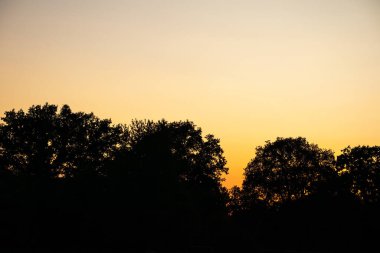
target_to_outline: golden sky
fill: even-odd
[[[192,120],[207,133],[212,133],[221,140],[230,169],[226,183],[227,187],[241,183],[243,169],[255,153],[254,148],[276,138],[302,136],[324,148],[330,148],[337,152],[349,145],[380,145],[380,2],[376,0],[144,0],[127,1],[117,0],[0,0],[0,113],[13,108],[18,109],[41,103],[68,104],[76,111],[93,112],[101,118],[112,118],[115,123],[129,123],[132,118],[143,119]]]

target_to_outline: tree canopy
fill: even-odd
[[[269,206],[300,199],[314,193],[318,190],[318,185],[328,180],[329,177],[334,174],[334,165],[335,161],[333,151],[320,149],[317,145],[308,143],[305,138],[297,137],[299,138],[278,138],[273,142],[267,141],[265,146],[260,146],[256,148],[256,155],[249,163],[245,169],[243,185],[243,193],[249,201],[262,202]]]
[[[197,184],[204,184],[213,182],[219,186],[222,181],[222,175],[228,172],[225,159],[218,139],[211,135],[202,136],[202,130],[194,125],[194,123],[187,121],[170,123],[164,120],[156,122],[150,121],[133,121],[129,128],[130,146],[132,154],[138,159],[144,159],[147,163],[151,161],[157,166],[163,163],[170,161],[176,163],[173,169],[177,175],[177,180],[185,182],[189,182]],[[168,166],[170,167],[174,165],[174,164]]]
[[[30,107],[27,112],[14,110],[6,112],[2,119],[3,123],[0,126],[0,157],[3,171],[14,174],[28,176],[34,176],[55,178],[60,177],[71,177],[75,175],[88,174],[101,174],[102,167],[107,160],[113,159],[117,150],[125,144],[126,136],[121,125],[112,126],[111,120],[102,120],[98,118],[91,113],[73,113],[68,105],[64,105],[59,112],[56,105],[45,104]]]
[[[342,150],[342,154],[337,159],[337,165],[338,171],[344,179],[353,194],[357,197],[366,202],[373,203],[379,202],[380,198],[380,146],[358,146],[353,148],[348,147]]]
[[[364,245],[369,249],[376,243],[380,221],[378,214],[380,209],[380,146],[362,146],[345,148],[336,160],[331,150],[322,149],[303,138],[278,138],[256,148],[256,154],[246,167],[242,187],[233,187],[228,191],[223,185],[224,176],[228,173],[227,163],[219,139],[210,134],[205,134],[192,121],[134,120],[128,125],[115,125],[108,119],[100,119],[92,113],[73,112],[67,104],[60,108],[53,104],[30,106],[29,111],[17,110],[6,111],[0,123],[0,233],[0,247],[19,245],[23,247],[46,247],[64,244],[69,247],[77,245],[88,247],[116,247],[137,252],[152,249],[159,249],[163,252],[222,251],[226,252],[237,251],[265,251],[269,245],[274,245],[273,249],[337,250],[344,246],[346,250]]]
[[[30,216],[40,220],[36,228],[43,236],[38,239],[48,238],[49,243],[56,243],[68,233],[81,241],[88,240],[103,242],[110,241],[126,241],[133,245],[144,239],[159,246],[169,242],[170,238],[175,238],[175,245],[188,243],[197,240],[210,240],[219,232],[216,228],[218,223],[226,214],[227,190],[222,184],[223,177],[228,171],[225,158],[218,139],[211,135],[203,135],[202,130],[190,121],[169,122],[165,121],[135,120],[129,125],[112,125],[111,120],[98,118],[92,113],[72,112],[69,106],[65,105],[58,109],[57,105],[45,104],[30,107],[27,112],[13,110],[6,112],[0,125],[0,203],[0,213],[11,209],[10,219],[15,219],[22,210]],[[34,226],[33,219],[29,217],[24,226]],[[86,228],[86,235],[81,239],[80,230],[81,226]],[[60,216],[57,227],[50,222]],[[106,230],[115,238],[111,239],[104,235]],[[5,223],[5,217],[0,217],[0,225]]]
[[[151,203],[158,198],[161,204],[165,201],[171,206],[176,203],[173,198],[179,197],[194,205],[194,201],[203,199],[203,208],[212,203],[221,207],[225,206],[227,198],[226,191],[222,184],[224,174],[228,172],[224,155],[218,139],[211,135],[203,136],[201,129],[189,121],[169,122],[162,120],[157,122],[149,121],[133,120],[128,129],[128,151],[115,160],[111,173],[116,173],[118,178],[122,178],[128,182],[130,189],[144,195],[148,198],[153,198]]]

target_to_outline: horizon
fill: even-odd
[[[279,137],[304,137],[321,148],[334,150],[336,156],[347,145],[378,145],[380,141],[380,30],[380,3],[375,0],[351,1],[338,0],[313,2],[309,1],[215,1],[100,1],[5,1],[0,2],[0,115],[11,109],[26,109],[33,105],[48,103],[60,105],[67,104],[75,111],[92,112],[101,119],[110,118],[115,123],[128,123],[133,119],[165,119],[169,121],[191,120],[206,134],[212,134],[221,141],[230,171],[225,183],[227,187],[241,184],[244,169],[255,154],[255,148]]]

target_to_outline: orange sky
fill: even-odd
[[[277,137],[302,136],[324,148],[331,148],[337,152],[348,145],[380,145],[380,3],[376,0],[229,0],[153,0],[149,1],[73,0],[0,0],[0,112],[14,108],[18,109],[41,103],[68,104],[76,111],[94,112],[98,117],[111,118],[117,123],[129,123],[132,118],[145,119],[192,120],[207,133],[212,133],[221,139],[230,170],[226,185],[241,184],[243,169],[253,156],[255,147]]]

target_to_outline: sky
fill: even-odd
[[[230,170],[225,183],[228,187],[241,184],[244,169],[255,154],[255,147],[280,137],[305,137],[311,142],[339,153],[347,145],[380,145],[380,1],[376,0],[183,0],[113,0],[0,0],[0,114],[11,109],[28,109],[31,105],[49,103],[60,105],[67,104],[75,111],[93,112],[101,118],[111,118],[114,123],[128,123],[133,119],[190,120],[203,129],[204,134],[211,133],[220,138]]]

